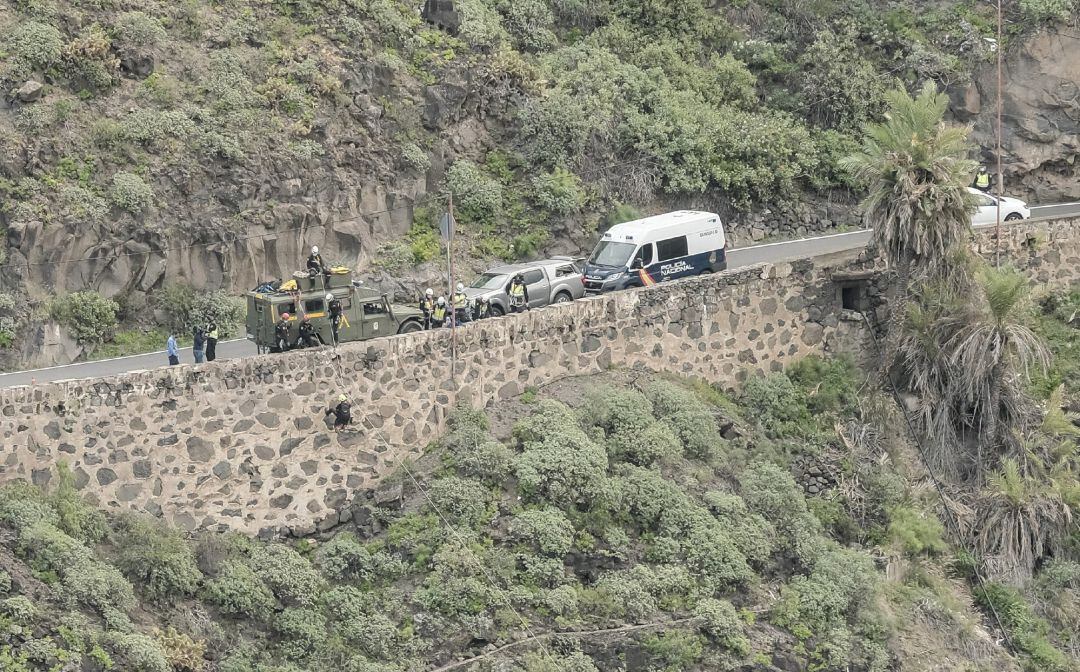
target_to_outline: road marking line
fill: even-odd
[[[13,375],[22,374],[29,374],[78,366],[86,366],[95,364],[125,360],[135,358],[166,354],[168,351],[155,351],[144,353],[103,359],[78,362],[30,370],[23,370],[0,373],[0,378]],[[219,341],[218,346],[229,343],[244,342],[248,339],[233,339],[228,341]]]

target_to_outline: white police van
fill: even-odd
[[[649,286],[660,282],[719,271],[726,269],[726,241],[722,222],[717,214],[693,211],[678,211],[615,225],[604,234],[589,258],[584,270],[584,284],[587,293],[598,293],[640,286]]]

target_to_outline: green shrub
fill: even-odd
[[[165,311],[168,319],[168,327],[177,334],[190,334],[196,326],[203,327],[212,322],[218,326],[220,340],[239,334],[245,318],[246,308],[243,299],[235,296],[224,290],[208,291],[198,290],[188,285],[168,285],[155,300],[155,304]]]
[[[63,52],[64,42],[61,32],[56,28],[50,25],[34,21],[27,21],[16,25],[7,36],[6,45],[12,57],[21,61],[34,69],[44,69],[59,61]]]
[[[119,660],[123,661],[125,665],[122,669],[132,672],[173,672],[160,645],[153,639],[145,635],[134,633],[111,632],[106,635],[106,641]]]
[[[756,513],[751,512],[742,498],[730,493],[714,491],[706,494],[704,499],[711,513],[715,516],[721,527],[733,541],[742,554],[755,565],[762,566],[771,555],[776,545],[776,531],[772,524]]]
[[[537,52],[549,49],[558,42],[553,31],[554,25],[554,14],[546,0],[518,0],[514,2],[502,2],[500,8],[504,16],[503,24],[517,46],[523,50]]]
[[[13,497],[9,499],[0,499],[0,520],[13,528],[16,532],[20,532],[39,523],[44,523],[59,526],[59,516],[53,507],[47,503],[42,501]]]
[[[344,639],[368,656],[378,659],[393,660],[400,656],[399,632],[395,623],[386,615],[380,612],[370,612],[360,619],[339,622],[338,631]]]
[[[773,373],[766,376],[751,377],[743,387],[741,401],[744,408],[751,409],[756,423],[768,436],[805,436],[814,423],[808,410],[806,400],[802,392],[794,383],[790,377],[782,373]]]
[[[19,532],[18,550],[23,556],[29,558],[32,569],[43,572],[50,571],[59,574],[66,569],[92,562],[92,554],[84,544],[74,539],[49,522],[43,521],[28,525]]]
[[[542,603],[550,611],[557,616],[570,617],[577,613],[578,609],[578,595],[577,591],[573,586],[567,585],[563,585],[543,592]]]
[[[838,413],[850,410],[857,400],[858,384],[856,367],[850,359],[842,357],[824,359],[815,355],[810,355],[791,365],[786,372],[788,376],[803,392],[801,396],[811,414],[816,415],[823,413]]]
[[[646,466],[660,458],[676,454],[681,450],[681,444],[666,426],[656,422],[652,414],[652,405],[646,397],[635,390],[617,388],[613,386],[600,386],[586,391],[582,413],[583,421],[602,430],[607,438],[606,444],[609,456],[613,462],[625,461]]]
[[[704,580],[717,589],[733,586],[750,580],[754,575],[747,563],[746,559],[728,533],[712,521],[695,524],[689,531],[682,546],[686,564],[695,570]]]
[[[192,134],[196,129],[196,125],[185,113],[177,111],[161,111],[150,109],[140,109],[125,116],[121,122],[119,135],[117,138],[150,146],[161,142],[168,138],[174,138],[182,140]]]
[[[532,180],[532,186],[535,198],[538,204],[546,210],[557,215],[567,215],[578,211],[583,206],[585,199],[585,193],[582,187],[580,178],[573,173],[561,167],[556,167],[553,172],[540,174]]]
[[[439,479],[430,486],[428,493],[430,504],[439,515],[454,524],[469,527],[477,527],[489,521],[492,515],[491,508],[492,493],[477,481],[470,479],[452,476]]]
[[[117,569],[99,562],[89,561],[69,566],[61,570],[63,595],[68,603],[78,603],[91,607],[108,619],[114,614],[123,614],[131,610],[135,604],[135,598],[132,586]]]
[[[149,597],[157,601],[170,602],[194,594],[202,578],[192,550],[183,538],[174,530],[152,518],[134,515],[128,515],[118,519],[116,540],[119,551],[117,565],[126,574],[141,583]]]
[[[696,395],[682,387],[666,381],[654,381],[647,386],[645,393],[652,403],[655,415],[670,425],[681,441],[688,455],[701,459],[706,459],[712,456],[722,442],[715,420],[710,410]]]
[[[771,463],[759,462],[746,469],[740,476],[741,494],[744,501],[754,513],[759,513],[776,528],[783,547],[793,554],[796,559],[808,566],[819,551],[821,524],[808,510],[804,495],[789,472]]]
[[[724,600],[706,598],[699,601],[694,609],[694,616],[697,620],[699,629],[718,645],[740,656],[747,656],[751,649],[750,642],[744,633],[744,626],[734,606]]]
[[[65,532],[76,539],[89,544],[99,542],[107,536],[109,529],[104,514],[95,506],[84,500],[75,486],[74,476],[67,464],[62,462],[56,468],[56,489],[47,497],[59,516],[58,526]]]
[[[285,657],[291,660],[300,661],[305,659],[315,652],[326,638],[326,625],[323,616],[315,610],[303,608],[287,608],[274,619],[274,629],[281,638],[280,648]]]
[[[414,142],[406,142],[401,147],[401,156],[406,166],[419,173],[426,173],[431,167],[431,160],[427,152]]]
[[[489,486],[501,486],[512,473],[514,461],[514,453],[504,445],[496,441],[488,440],[471,449],[465,448],[466,444],[461,441],[459,434],[453,445],[455,446],[453,463],[459,475],[474,478]]]
[[[160,21],[140,11],[132,11],[121,14],[117,19],[115,25],[117,44],[123,48],[155,47],[167,38],[167,33]]]
[[[1019,4],[1023,16],[1031,22],[1048,23],[1066,20],[1076,8],[1075,0],[1020,0]]]
[[[797,576],[783,590],[781,602],[794,607],[783,617],[777,619],[778,623],[790,627],[796,623],[806,624],[815,632],[821,633],[838,626],[845,626],[860,607],[873,599],[878,583],[878,577],[872,560],[863,552],[842,547],[830,541],[823,546],[808,576]]]
[[[255,573],[270,589],[276,598],[286,604],[300,606],[309,606],[315,602],[324,584],[323,580],[305,557],[292,548],[281,544],[270,544],[258,547],[252,554],[251,565]]]
[[[111,185],[110,198],[113,204],[135,215],[139,215],[152,207],[155,196],[151,187],[138,175],[127,172],[119,172],[113,176]]]
[[[639,623],[644,621],[658,610],[657,601],[649,589],[640,572],[636,573],[628,570],[605,572],[596,582],[594,588],[605,600],[602,604],[608,604],[609,616],[620,618]]]
[[[576,534],[573,525],[560,510],[554,508],[529,509],[513,517],[510,523],[511,534],[518,539],[530,542],[543,554],[561,557],[570,551]]]
[[[889,515],[890,519],[888,533],[893,542],[909,556],[934,555],[945,552],[947,548],[944,538],[945,530],[939,519],[935,516],[908,506],[901,506],[893,509]]]
[[[651,531],[658,527],[663,516],[682,511],[693,511],[694,505],[682,490],[666,479],[656,469],[626,465],[617,468],[615,477],[611,479],[610,489],[618,501],[618,507],[628,513],[633,524],[641,531]]]
[[[65,184],[60,187],[59,194],[63,214],[67,217],[87,223],[96,223],[101,221],[107,216],[109,209],[108,201],[86,187],[77,185]]]
[[[0,570],[0,595],[6,594],[10,592],[12,588],[12,580],[10,576],[6,571]]]
[[[454,197],[458,212],[466,222],[482,224],[491,222],[497,214],[501,212],[503,207],[503,198],[502,187],[496,180],[486,175],[480,167],[467,160],[459,159],[452,165],[447,173],[447,186]]]
[[[516,469],[523,494],[531,499],[545,501],[564,508],[597,500],[604,495],[608,462],[605,452],[588,438],[578,425],[573,413],[561,402],[545,399],[538,404],[536,412],[515,426],[514,435],[521,443],[523,451],[516,459]]]
[[[231,560],[226,562],[217,576],[206,583],[205,588],[206,599],[227,614],[248,617],[261,621],[267,620],[274,605],[274,596],[267,587],[246,564],[237,560]]]
[[[599,672],[597,667],[588,656],[580,651],[575,651],[568,654],[563,654],[555,652],[530,652],[525,654],[522,659],[521,668],[515,668],[515,672],[540,672]]]
[[[812,120],[822,126],[860,132],[866,123],[879,117],[884,107],[885,82],[874,65],[860,54],[855,34],[836,34],[829,30],[817,31],[816,40],[803,52],[801,85]]]
[[[353,533],[339,533],[316,552],[315,563],[330,579],[370,583],[378,581],[389,581],[398,577],[404,569],[398,559],[381,550],[372,550],[360,542]]]
[[[48,305],[50,316],[68,329],[77,340],[84,343],[96,344],[108,339],[117,327],[119,306],[114,300],[105,298],[91,289],[54,298]]]
[[[465,617],[483,614],[504,601],[501,592],[491,584],[491,569],[484,571],[485,555],[476,545],[463,544],[458,538],[444,544],[434,556],[431,570],[425,578],[422,586],[414,593],[413,600],[423,608],[450,617]]]
[[[458,13],[460,21],[459,36],[472,47],[480,49],[491,49],[508,37],[503,27],[499,14],[484,0],[463,0],[455,3],[455,9]]]
[[[5,599],[0,602],[0,612],[12,619],[17,623],[24,626],[29,625],[33,622],[37,615],[37,609],[33,602],[25,596],[20,595]]]

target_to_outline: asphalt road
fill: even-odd
[[[841,252],[865,246],[871,237],[869,231],[861,230],[851,232],[733,249],[727,254],[730,269],[766,262],[774,263]],[[157,368],[167,364],[167,357],[164,351],[99,361],[79,363],[34,370],[0,374],[0,388],[55,381],[103,377],[129,372]],[[217,356],[219,360],[247,357],[255,354],[256,346],[246,340],[238,339],[218,343]],[[1032,206],[1032,219],[1046,219],[1080,214],[1080,203]],[[190,348],[181,350],[181,363],[192,363],[193,359]]]

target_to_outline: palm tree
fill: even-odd
[[[977,164],[967,158],[970,147],[966,139],[971,129],[946,124],[943,119],[949,98],[928,81],[914,99],[901,89],[888,92],[886,98],[889,108],[882,123],[868,125],[861,152],[841,160],[841,164],[870,189],[862,204],[863,216],[873,233],[873,243],[881,250],[889,264],[896,266],[901,281],[899,289],[902,297],[906,296],[911,272],[917,268],[933,275],[947,271],[949,254],[955,247],[966,243],[970,230],[970,215],[974,210],[974,199],[967,189]]]
[[[982,452],[983,445],[995,448],[1003,444],[1002,426],[1013,426],[1022,419],[1024,394],[1021,383],[1035,366],[1046,370],[1050,363],[1050,354],[1045,344],[1023,321],[1029,287],[1026,278],[1012,269],[984,267],[976,278],[986,301],[983,309],[966,314],[946,345],[963,400],[972,410],[980,428],[975,473],[981,473],[984,466]]]

